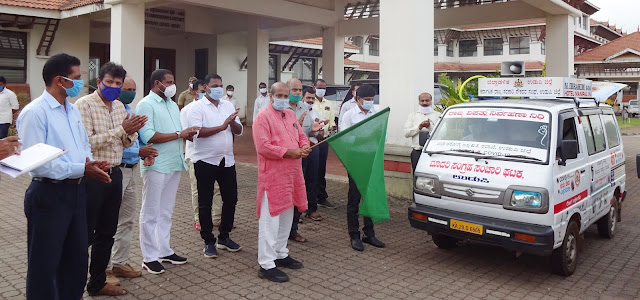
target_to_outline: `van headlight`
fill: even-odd
[[[524,211],[538,213],[546,213],[548,210],[548,200],[549,198],[547,190],[542,188],[515,186],[510,186],[507,190],[503,202],[503,207],[506,209]]]
[[[435,196],[439,197],[439,181],[437,176],[424,174],[416,173],[414,180],[414,191],[417,193],[430,196]]]

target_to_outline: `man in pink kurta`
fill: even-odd
[[[288,281],[288,276],[278,268],[298,269],[302,267],[302,263],[288,256],[287,242],[291,228],[295,206],[300,211],[307,211],[307,202],[305,184],[301,163],[301,159],[307,156],[311,151],[308,140],[297,120],[293,111],[285,109],[289,106],[289,88],[283,82],[277,82],[271,88],[271,104],[265,108],[257,115],[253,125],[253,136],[258,158],[258,178],[257,211],[259,223],[258,260],[261,267],[258,276],[276,282],[283,282]]]

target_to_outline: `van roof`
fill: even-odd
[[[576,105],[573,99],[501,99],[497,100],[480,100],[456,105],[455,107],[467,106],[482,107],[490,106],[495,107],[526,108],[524,109],[543,109],[553,114],[563,110],[575,108]],[[604,104],[597,106],[593,99],[578,99],[580,109],[581,108],[611,108],[611,106]]]

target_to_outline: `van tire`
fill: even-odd
[[[576,268],[578,259],[578,254],[579,230],[576,221],[571,220],[568,225],[562,245],[558,248],[554,249],[551,257],[552,263],[552,269],[553,273],[564,276],[571,276],[574,272]]]
[[[597,227],[599,235],[604,238],[610,239],[614,237],[617,223],[617,211],[618,213],[617,204],[617,199],[612,199],[613,204],[610,207],[608,213],[597,221]]]
[[[448,236],[440,234],[435,234],[431,236],[434,243],[438,248],[448,250],[456,248],[458,245],[458,239]]]

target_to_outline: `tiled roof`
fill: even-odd
[[[323,39],[321,38],[308,38],[310,39],[294,40],[294,42],[304,43],[307,44],[322,45],[323,43]],[[345,42],[344,47],[344,48],[349,49],[354,49],[356,50],[361,49],[358,46]],[[0,1],[4,1],[2,0],[0,0]]]
[[[22,0],[18,1],[12,0],[0,0],[0,5],[16,6],[21,7],[33,8],[37,9],[60,10],[66,10],[75,8],[87,5],[103,3],[104,0]]]
[[[603,45],[592,49],[580,54],[575,57],[575,61],[603,61],[607,58],[623,51],[626,49],[632,49],[640,52],[640,32],[635,32],[619,38]]]
[[[371,63],[355,61],[348,59],[344,59],[344,64],[347,65],[357,65],[359,69],[370,70],[379,70],[379,64],[377,63]]]
[[[501,63],[489,63],[473,64],[451,63],[434,63],[434,70],[437,72],[453,72],[476,71],[495,71],[501,67]],[[357,65],[359,69],[372,70],[379,70],[379,63],[370,63],[354,61],[349,59],[345,59],[344,62],[345,65]],[[531,70],[541,70],[544,62],[536,61],[532,61],[530,62],[526,62],[526,69]]]
[[[592,19],[590,19],[590,25],[596,25],[598,24],[608,28],[613,31],[623,35],[627,34],[625,32],[624,34],[621,28],[617,28],[616,26],[611,24],[607,21],[608,22],[599,21]]]

